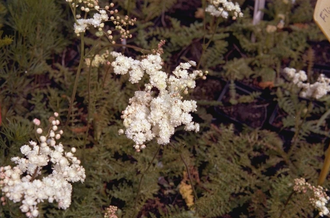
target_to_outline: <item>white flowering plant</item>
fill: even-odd
[[[157,143],[161,145],[170,143],[170,137],[175,133],[175,127],[184,124],[187,131],[199,131],[199,125],[193,122],[190,112],[197,111],[197,105],[195,100],[183,100],[182,94],[188,93],[188,89],[195,88],[195,80],[198,76],[206,78],[204,74],[201,70],[195,70],[190,73],[187,71],[193,66],[197,66],[193,60],[186,63],[182,63],[169,75],[162,71],[162,60],[159,53],[149,55],[140,61],[125,56],[120,53],[112,52],[111,55],[116,58],[111,64],[114,69],[114,73],[123,75],[129,73],[129,81],[132,83],[138,83],[146,73],[149,77],[149,82],[145,84],[145,91],[136,91],[134,97],[129,100],[130,105],[122,112],[124,121],[125,131],[126,136],[135,142],[134,148],[138,151],[146,147],[145,142],[149,141],[154,138],[157,138]],[[124,130],[120,130],[121,134]]]
[[[33,123],[37,126],[36,133],[40,135],[37,141],[32,140],[27,144],[23,145],[20,150],[24,157],[12,157],[11,161],[17,165],[0,167],[0,187],[3,194],[10,200],[16,203],[21,202],[20,210],[30,218],[39,216],[38,204],[45,201],[50,203],[57,202],[59,208],[66,209],[70,206],[71,202],[72,187],[71,182],[85,181],[85,169],[80,164],[82,163],[74,155],[76,150],[73,146],[70,152],[66,152],[63,144],[58,141],[63,133],[58,127],[60,123],[58,119],[58,113],[54,113],[54,117],[50,117],[51,123],[51,128],[45,132],[40,126],[40,120],[34,118]],[[51,173],[47,173],[46,167],[51,167]],[[5,199],[1,198],[3,202],[5,204]]]
[[[321,217],[326,216],[329,214],[329,210],[326,206],[326,205],[330,199],[330,198],[325,191],[328,191],[321,186],[314,186],[309,183],[303,178],[296,178],[294,181],[295,185],[293,186],[293,190],[298,193],[307,194],[307,192],[311,192],[312,197],[309,198],[311,204],[318,210]]]
[[[307,82],[307,76],[305,71],[301,70],[297,72],[297,70],[293,68],[287,68],[289,67],[285,68],[284,67],[283,73],[286,78],[290,81],[295,84],[301,89],[300,93],[300,97],[316,99],[319,99],[325,96],[330,90],[330,79],[325,76],[324,74],[320,74],[316,82],[311,84]]]
[[[224,0],[209,0],[209,4],[210,3],[206,8],[205,11],[215,17],[221,17],[226,19],[229,17],[229,13],[231,13],[234,20],[239,17],[243,17],[243,12],[242,14],[241,9],[238,3],[234,3],[230,1]]]
[[[324,145],[305,141],[306,132],[305,125],[316,131],[316,121],[311,119],[315,114],[295,96],[279,96],[277,102],[287,104],[291,112],[283,122],[294,121],[290,124],[295,133],[293,140],[283,139],[280,131],[260,129],[238,128],[222,125],[225,121],[215,113],[214,107],[223,106],[223,102],[216,101],[227,80],[239,80],[243,78],[258,85],[260,75],[268,74],[275,77],[270,89],[278,88],[275,80],[284,64],[304,69],[295,65],[307,47],[303,39],[314,27],[309,25],[299,30],[299,21],[312,7],[301,8],[307,1],[267,1],[267,7],[258,12],[266,14],[265,19],[255,26],[252,19],[254,1],[246,0],[117,0],[112,2],[105,0],[21,0],[17,1],[3,1],[9,12],[10,21],[5,23],[5,36],[12,21],[12,30],[20,36],[34,31],[34,37],[13,39],[14,45],[0,55],[11,57],[1,62],[0,75],[0,111],[2,115],[0,126],[0,178],[1,199],[0,217],[105,217],[109,218],[154,217],[222,217],[231,216],[254,217],[299,217],[316,212],[325,216],[329,213],[325,206],[329,199],[326,194],[329,183],[325,183],[324,188],[313,186],[300,190],[314,191],[313,198],[301,201],[296,189],[292,199],[286,200],[292,188],[293,179],[304,175],[307,181],[313,182],[318,174]],[[306,88],[306,73],[289,71],[285,77],[291,82],[284,84],[292,87],[301,86],[299,90],[309,97],[326,101],[320,94],[325,94],[329,81],[326,77],[321,76],[317,82],[322,83],[323,92],[311,84]],[[20,128],[23,122],[36,117],[45,120],[49,111],[59,111],[65,123],[60,125],[57,112],[50,121],[50,127],[42,128],[39,119],[33,120],[35,137],[30,134],[31,124]],[[64,48],[52,53],[57,43],[51,40],[54,34],[45,33],[46,26],[65,38]],[[269,108],[267,100],[261,104],[253,104],[252,108]],[[50,47],[41,46],[46,39],[54,46]],[[58,10],[51,10],[46,4],[56,5]],[[329,107],[327,102],[326,107],[317,110],[323,113]],[[239,110],[236,114],[245,115],[244,108]],[[17,123],[11,121],[11,116],[17,117]],[[254,119],[259,120],[258,114],[252,113]],[[296,97],[293,104],[287,99]],[[47,54],[48,59],[41,58],[43,53]],[[251,105],[244,100],[247,110]],[[42,13],[44,18],[35,20]],[[68,32],[73,32],[72,37],[68,37]],[[230,95],[236,93],[232,87]],[[327,120],[327,112],[322,120]]]
[[[115,42],[112,30],[105,30],[105,23],[110,22],[114,25],[115,29],[119,32],[121,41],[125,40],[133,37],[127,27],[134,25],[136,19],[131,19],[127,16],[122,17],[118,13],[118,9],[113,9],[114,3],[107,4],[105,7],[101,7],[98,2],[94,0],[76,1],[70,0],[66,0],[70,5],[71,10],[75,17],[74,31],[77,36],[84,35],[87,29],[93,29],[97,31],[95,35],[100,36],[106,35],[113,45]],[[84,13],[84,18],[78,11],[80,9],[81,13]],[[88,14],[92,13],[92,15]],[[86,17],[90,16],[90,18]]]

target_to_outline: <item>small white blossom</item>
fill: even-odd
[[[125,132],[124,131],[123,129],[119,129],[118,132],[119,135],[121,135]]]
[[[46,137],[44,136],[40,136],[40,140],[41,142],[45,142],[46,141]]]
[[[35,118],[33,121],[33,123],[37,126],[39,126],[41,122],[40,121],[39,119]]]
[[[37,128],[36,132],[39,134],[42,134],[42,129],[41,128]]]

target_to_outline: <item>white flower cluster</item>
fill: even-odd
[[[110,205],[107,209],[106,207],[106,211],[104,217],[105,218],[117,218],[119,217],[115,214],[118,209],[116,206],[114,206]]]
[[[17,164],[15,167],[7,166],[0,168],[0,187],[5,196],[14,202],[22,202],[20,208],[22,212],[26,213],[26,217],[37,217],[39,213],[37,204],[46,200],[51,203],[57,200],[59,208],[66,209],[70,206],[71,200],[72,186],[70,182],[84,181],[85,177],[85,169],[80,165],[80,161],[74,156],[75,148],[71,148],[71,152],[65,152],[62,144],[55,141],[60,139],[63,131],[57,129],[60,122],[54,117],[51,128],[46,135],[42,135],[43,129],[37,128],[36,132],[41,135],[38,142],[30,141],[28,145],[23,145],[20,150],[25,157],[14,157],[10,159]],[[52,173],[46,177],[40,178],[42,175],[42,169],[47,166],[52,166]],[[33,123],[38,126],[41,122],[36,118]],[[57,117],[58,113],[53,114]]]
[[[190,112],[196,111],[197,105],[195,101],[191,100],[182,100],[181,92],[187,93],[189,88],[195,88],[195,80],[197,76],[204,76],[202,71],[196,70],[191,73],[187,73],[191,66],[196,66],[195,62],[191,61],[187,63],[182,63],[173,71],[173,75],[168,76],[165,72],[161,71],[162,67],[162,60],[159,54],[149,55],[141,61],[130,58],[116,52],[112,52],[111,55],[116,58],[112,65],[116,74],[130,74],[129,82],[134,83],[139,82],[146,73],[149,77],[149,83],[145,85],[145,91],[136,91],[134,97],[129,100],[130,105],[122,112],[123,123],[126,128],[125,135],[136,143],[134,147],[138,151],[145,148],[145,142],[157,138],[158,144],[166,144],[170,142],[170,138],[174,133],[176,127],[185,124],[185,131],[199,131],[199,125],[193,122]],[[124,130],[120,130],[119,133],[124,133]],[[156,87],[157,92],[153,91]]]
[[[229,12],[233,13],[233,19],[235,19],[238,17],[243,17],[243,14],[239,5],[236,1],[236,3],[230,2],[226,0],[209,0],[210,3],[205,10],[205,11],[209,13],[213,16],[218,17],[220,16],[226,19],[228,18],[229,14]]]
[[[330,197],[327,196],[326,192],[327,191],[322,188],[324,187],[318,186],[316,187],[306,182],[304,178],[298,178],[294,180],[295,184],[293,188],[294,190],[295,191],[299,193],[305,193],[308,191],[312,191],[313,197],[312,197],[309,199],[312,205],[319,211],[319,215],[321,216],[328,215],[329,213],[329,209],[325,206],[330,199]]]
[[[84,17],[85,19],[81,19],[81,14],[74,14],[76,18],[76,23],[74,24],[74,28],[75,32],[78,36],[83,33],[92,26],[98,30],[95,34],[96,36],[100,37],[104,35],[110,40],[112,44],[116,44],[113,33],[111,30],[105,30],[104,26],[104,22],[109,21],[114,25],[114,28],[118,33],[119,31],[120,39],[125,45],[125,40],[133,37],[127,27],[132,26],[136,23],[136,18],[130,19],[127,15],[122,17],[119,13],[118,9],[114,9],[115,5],[114,3],[110,3],[102,8],[98,5],[98,0],[66,0],[70,5],[72,12],[76,13],[78,8],[84,13]],[[86,19],[91,11],[97,11],[93,16],[93,18]],[[108,13],[110,16],[109,18]]]
[[[89,27],[90,26],[94,26],[94,28],[103,28],[104,26],[104,21],[107,21],[109,18],[105,10],[99,10],[100,13],[95,13],[93,16],[93,18],[85,19],[77,19],[75,24],[74,25],[74,29],[75,33],[79,36],[80,34],[85,32]]]
[[[296,72],[296,69],[292,68],[285,68],[283,71],[284,76],[298,86],[298,87],[302,89],[300,93],[300,96],[306,98],[313,98],[318,99],[324,96],[330,91],[330,87],[329,82],[330,84],[330,79],[321,74],[315,83],[312,84],[304,82],[307,81],[307,76],[305,72],[305,71],[300,70],[299,72]]]

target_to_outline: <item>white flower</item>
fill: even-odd
[[[283,72],[284,76],[287,76],[287,79],[290,80],[293,78],[296,72],[297,71],[293,68],[289,68],[288,67],[284,68]]]
[[[330,79],[325,77],[322,73],[314,84],[306,83],[304,82],[307,81],[307,77],[306,72],[301,70],[298,72],[293,68],[285,68],[283,71],[285,78],[291,81],[295,84],[300,88],[302,89],[300,93],[300,97],[309,98],[313,98],[317,99],[321,98],[327,94],[330,90]]]
[[[307,81],[307,76],[305,71],[300,70],[297,74],[299,82],[300,81]]]
[[[37,126],[39,126],[41,122],[40,121],[39,119],[35,118],[33,121],[33,123]]]
[[[36,132],[38,133],[36,134],[41,134],[42,133],[42,129],[41,128],[37,128]]]
[[[325,206],[330,198],[327,195],[326,190],[324,191],[323,187],[319,186],[316,187],[306,182],[304,178],[298,178],[300,179],[295,179],[295,184],[293,188],[294,190],[295,191],[299,193],[307,193],[305,192],[310,191],[313,193],[313,197],[312,197],[309,199],[312,205],[319,211],[319,215],[322,216],[329,214],[329,211],[327,207]]]
[[[93,16],[93,18],[85,19],[77,19],[75,24],[74,25],[74,30],[77,35],[81,34],[79,33],[84,33],[90,26],[94,26],[92,27],[97,28],[104,26],[103,21],[107,21],[109,18],[107,14],[106,14],[104,10],[100,10],[100,13],[102,14],[96,13]]]
[[[40,141],[42,142],[46,142],[46,137],[44,136],[40,136]]]
[[[22,154],[27,155],[31,150],[31,148],[27,145],[23,145],[20,149]]]
[[[228,18],[230,11],[233,15],[233,19],[235,19],[238,17],[243,17],[243,13],[241,11],[240,7],[238,3],[229,2],[226,0],[220,0],[222,1],[216,0],[209,0],[210,4],[206,7],[205,11],[216,17],[220,17],[220,16],[226,19]]]
[[[25,157],[20,158],[18,157],[11,158],[12,161],[18,165],[13,168],[9,166],[4,167],[0,167],[0,178],[1,190],[8,198],[14,202],[22,202],[20,208],[22,212],[26,213],[26,217],[36,217],[40,215],[36,204],[48,199],[49,202],[57,201],[60,208],[65,209],[69,207],[71,202],[72,185],[68,182],[75,182],[79,181],[83,182],[85,178],[85,169],[80,164],[80,162],[73,154],[63,157],[64,150],[62,143],[57,143],[55,139],[53,138],[58,125],[60,121],[54,121],[48,136],[41,136],[40,139],[42,146],[40,146],[34,141],[30,141],[30,145],[23,145],[20,150]],[[42,167],[47,165],[50,161],[53,167],[53,171],[50,175],[42,177],[42,180],[36,179],[38,175],[42,175]],[[53,147],[48,147],[47,141]]]
[[[195,88],[195,80],[198,75],[204,76],[201,71],[194,71],[188,74],[188,71],[192,65],[197,65],[192,61],[180,64],[173,72],[173,75],[168,75],[162,71],[162,60],[159,54],[149,55],[140,61],[126,57],[121,54],[113,51],[111,54],[116,59],[111,64],[114,68],[114,73],[123,75],[129,73],[130,78],[129,81],[133,83],[138,82],[145,74],[149,76],[149,82],[145,86],[145,91],[136,91],[134,96],[129,100],[129,104],[122,114],[123,123],[126,128],[125,133],[127,137],[133,140],[137,144],[133,147],[138,151],[145,148],[145,142],[149,141],[156,137],[158,144],[166,144],[170,142],[170,137],[174,134],[175,128],[181,125],[186,125],[185,129],[188,131],[199,131],[199,125],[192,122],[192,117],[189,113],[196,111],[197,105],[195,101],[189,100],[182,101],[181,93],[188,88]],[[151,91],[154,87],[158,92]]]

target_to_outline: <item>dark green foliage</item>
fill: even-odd
[[[5,163],[8,164],[9,162],[10,157],[15,156],[19,153],[19,149],[20,147],[28,142],[31,134],[32,134],[33,130],[31,123],[27,120],[20,117],[16,117],[12,116],[11,118],[7,120],[7,122],[2,125],[1,132],[0,145],[1,165],[2,167]]]
[[[42,1],[28,0],[24,1],[15,0],[11,1],[8,1],[7,7],[8,15],[7,25],[11,27],[15,33],[15,41],[8,52],[12,55],[11,60],[14,60],[20,67],[31,74],[42,74],[44,69],[43,65],[46,60],[50,58],[51,53],[55,52],[59,52],[63,49],[64,41],[64,36],[60,34],[64,27],[59,23],[63,21],[60,7],[51,0]]]
[[[229,35],[225,34],[218,34],[213,37],[218,39],[215,41],[213,46],[206,50],[205,55],[204,54],[202,61],[204,63],[204,67],[207,69],[224,63],[224,55],[227,50],[226,48],[228,45],[228,43],[223,39]]]
[[[287,4],[285,1],[269,1],[266,9],[264,10],[265,14],[265,18],[256,25],[252,25],[252,18],[242,19],[232,25],[229,29],[233,31],[233,34],[239,42],[237,46],[240,50],[242,57],[239,61],[244,61],[253,71],[240,72],[237,77],[243,77],[250,79],[252,75],[253,78],[261,77],[265,81],[265,77],[275,79],[274,72],[278,77],[282,62],[290,60],[292,67],[302,68],[304,63],[301,61],[303,53],[309,48],[308,40],[322,40],[322,35],[317,27],[311,20],[313,11],[310,1],[297,1],[293,5],[289,0]],[[270,74],[265,76],[265,73]]]
[[[152,0],[145,4],[147,6],[142,9],[142,13],[146,18],[144,19],[149,20],[151,20],[155,18],[161,16],[159,15],[165,16],[161,14],[164,13],[172,7],[178,0],[170,0],[166,1],[158,0]]]
[[[73,184],[72,205],[66,210],[57,209],[57,204],[45,202],[40,205],[40,217],[86,217],[101,218],[109,205],[118,206],[118,218],[148,217],[175,218],[257,217],[288,217],[312,217],[315,212],[309,201],[310,194],[292,194],[294,178],[303,177],[312,184],[316,183],[324,156],[324,138],[318,143],[308,143],[309,138],[313,132],[321,136],[328,136],[327,122],[329,118],[330,97],[324,97],[319,102],[299,98],[299,90],[295,85],[281,79],[281,68],[288,66],[312,69],[313,55],[308,53],[309,41],[319,41],[325,39],[311,19],[312,9],[310,1],[297,0],[295,5],[281,1],[268,1],[264,19],[258,25],[252,26],[251,1],[239,0],[239,4],[247,6],[244,17],[235,21],[213,18],[205,12],[205,21],[196,18],[187,25],[179,19],[170,16],[170,11],[178,4],[184,4],[179,0],[136,0],[114,1],[121,13],[136,16],[138,21],[131,31],[133,38],[128,40],[125,48],[110,44],[108,40],[94,36],[92,31],[86,33],[84,41],[80,41],[72,32],[73,18],[66,2],[58,0],[7,0],[0,3],[0,67],[0,102],[2,121],[0,128],[0,166],[12,164],[9,158],[20,155],[20,147],[36,137],[34,126],[31,122],[34,118],[40,118],[44,127],[53,111],[59,112],[64,132],[62,142],[66,150],[76,146],[77,156],[86,170],[86,182]],[[178,128],[169,145],[160,146],[154,141],[147,144],[147,148],[140,153],[134,151],[133,142],[117,132],[123,127],[121,115],[135,91],[144,89],[143,82],[133,85],[127,82],[127,76],[114,75],[111,66],[106,64],[95,67],[82,63],[75,98],[71,99],[78,68],[80,54],[85,53],[87,58],[92,59],[98,54],[115,50],[138,59],[156,49],[160,40],[167,40],[163,48],[164,71],[170,73],[181,61],[196,60],[199,69],[209,70],[214,79],[201,82],[205,87],[197,89],[192,98],[199,100],[199,108],[194,116],[202,124],[200,133],[185,132],[182,127]],[[214,105],[223,105],[215,100],[226,82],[230,81],[229,94],[231,104],[249,104],[259,97],[261,92],[238,96],[235,87],[235,80],[247,82],[256,81],[274,81],[278,108],[287,114],[280,120],[283,125],[275,131],[246,128],[239,132],[233,125],[224,126],[211,124],[215,115],[212,111]],[[19,204],[8,201],[6,205],[0,207],[0,217],[26,217],[20,212]],[[189,208],[180,192],[180,184],[183,180],[194,189],[191,195],[195,204]],[[266,29],[268,25],[278,26],[282,12],[284,16],[284,26],[273,32]],[[289,139],[279,137],[286,129],[294,135]],[[85,43],[85,48],[81,50],[79,43]],[[100,5],[105,5],[108,1],[100,1]],[[70,104],[73,110],[68,115]],[[323,185],[329,188],[329,181]],[[213,86],[222,86],[219,90]]]
[[[328,103],[326,102],[323,103],[307,99],[300,98],[298,95],[300,90],[294,84],[290,84],[282,83],[281,88],[278,88],[277,92],[278,100],[277,98],[279,108],[278,109],[278,113],[284,113],[280,111],[284,111],[285,116],[283,116],[282,120],[283,124],[282,129],[289,129],[295,132],[296,137],[298,137],[302,140],[309,136],[312,132],[317,134],[322,135],[328,136],[326,123],[318,121],[328,109]]]
[[[176,206],[173,206],[169,205],[171,206],[166,206],[166,210],[167,212],[166,214],[161,212],[161,218],[196,218],[199,217],[195,215],[193,211],[185,211],[181,209]],[[150,212],[150,216],[151,218],[155,218],[158,216],[156,216],[151,213]]]
[[[203,217],[217,217],[222,216],[244,205],[248,205],[248,211],[245,217],[278,217],[280,213],[283,209],[284,203],[292,190],[292,179],[302,176],[306,177],[315,181],[318,175],[314,170],[320,167],[320,163],[315,161],[322,153],[321,145],[310,145],[303,143],[299,144],[305,149],[296,148],[292,157],[287,157],[287,154],[283,152],[282,143],[275,133],[264,131],[256,131],[246,134],[235,135],[232,130],[222,127],[208,132],[204,137],[205,144],[198,146],[198,155],[204,156],[204,160],[207,160],[208,166],[202,172],[203,185],[210,191],[204,193],[202,197],[197,201],[196,207]],[[302,201],[300,197],[295,194],[293,200],[287,207],[284,217],[301,217],[308,213],[312,213],[312,206],[305,207],[309,200]],[[308,159],[306,153],[309,152]]]

